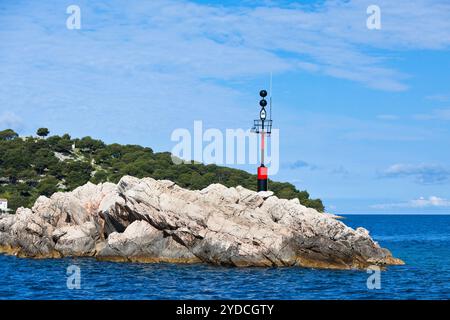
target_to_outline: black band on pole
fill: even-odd
[[[257,190],[258,192],[263,191],[267,191],[268,189],[268,180],[266,179],[258,179],[257,182]]]

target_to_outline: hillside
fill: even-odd
[[[139,178],[150,177],[157,179],[170,179],[182,187],[190,189],[201,189],[213,183],[220,183],[228,187],[234,187],[239,185],[252,190],[256,190],[256,176],[245,171],[214,165],[192,164],[174,165],[168,152],[156,153],[150,148],[134,145],[106,144],[102,141],[88,137],[72,139],[68,134],[61,136],[56,135],[45,138],[49,131],[41,128],[38,132],[42,137],[20,137],[11,129],[0,131],[0,198],[8,198],[9,206],[14,211],[20,206],[31,207],[39,195],[49,196],[58,191],[69,191],[90,181],[94,183],[109,182],[117,183],[122,176],[129,175]],[[320,199],[310,199],[308,192],[297,190],[294,185],[287,183],[270,181],[270,189],[280,198],[298,198],[303,205],[314,208],[323,213],[324,207]]]

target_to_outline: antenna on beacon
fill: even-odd
[[[270,95],[269,100],[269,112],[270,114],[269,119],[272,120],[272,71],[270,74],[270,78],[269,95]]]
[[[257,191],[268,191],[268,168],[264,166],[265,146],[266,142],[265,141],[266,135],[270,136],[272,128],[271,109],[271,97],[269,101],[270,103],[269,107],[270,109],[270,119],[267,119],[267,115],[266,108],[267,104],[268,104],[266,100],[267,92],[266,90],[261,90],[259,94],[261,98],[259,104],[261,108],[259,114],[260,118],[254,121],[254,126],[251,131],[261,135],[261,159],[261,163],[257,171],[257,177],[258,175],[257,184]]]

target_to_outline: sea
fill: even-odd
[[[0,299],[115,299],[137,300],[144,299],[272,299],[293,300],[314,299],[450,299],[450,215],[403,215],[345,215],[343,222],[354,228],[361,226],[369,230],[373,238],[392,252],[394,256],[406,261],[404,266],[390,266],[383,271],[373,270],[324,270],[295,267],[273,268],[243,268],[221,267],[200,264],[194,265],[123,263],[99,262],[92,258],[74,258],[35,260],[0,255]]]

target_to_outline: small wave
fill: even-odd
[[[434,235],[426,234],[400,234],[395,235],[374,235],[372,236],[375,241],[387,241],[394,242],[415,241],[419,241],[423,242],[430,241],[450,241],[450,235],[448,234],[432,234]]]

